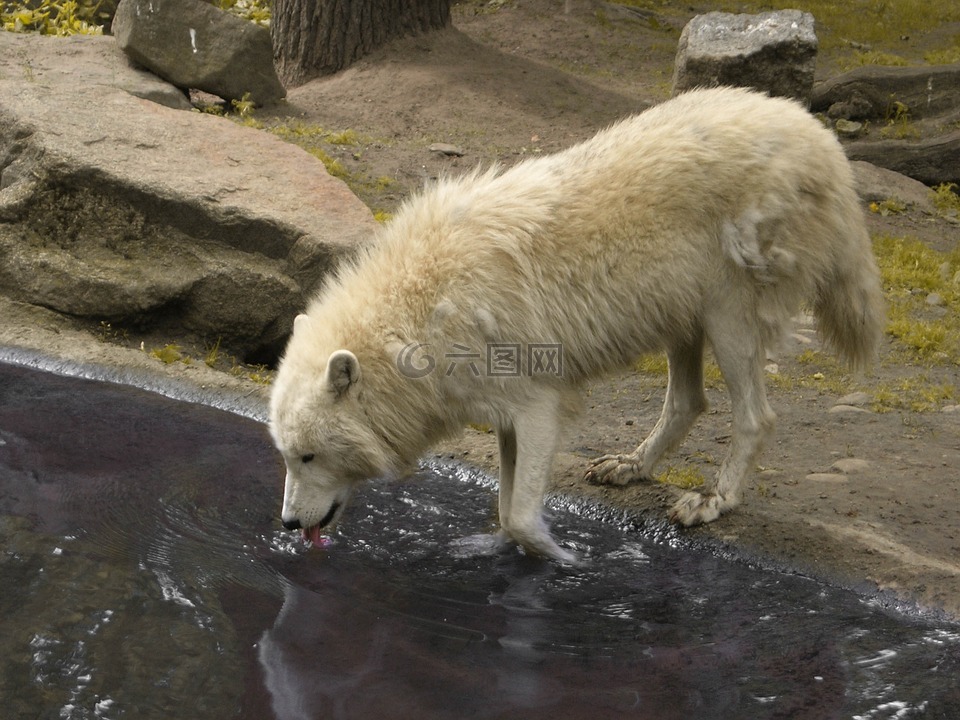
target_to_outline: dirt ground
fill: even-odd
[[[498,0],[455,5],[453,29],[392,44],[338,75],[290,90],[286,104],[256,115],[262,123],[313,126],[356,133],[354,140],[325,148],[350,175],[362,198],[375,209],[389,212],[428,179],[497,161],[508,165],[531,155],[551,152],[588,137],[613,120],[668,98],[677,37],[685,21],[711,7],[692,5],[675,15],[636,13],[585,0]],[[887,380],[930,372],[943,382],[957,382],[957,367],[922,369],[898,362],[888,346],[879,367],[864,378],[847,378],[831,363],[810,365],[808,350],[820,347],[812,327],[801,319],[793,336],[775,358],[768,386],[779,423],[737,510],[706,527],[681,531],[691,537],[729,547],[737,554],[884,596],[918,603],[921,609],[960,615],[960,410],[872,412],[869,389]],[[581,477],[589,459],[599,454],[631,451],[656,422],[664,392],[664,374],[628,372],[593,383],[586,391],[586,415],[569,432],[556,465],[556,489],[662,518],[680,490],[660,482],[615,488],[588,486]],[[180,394],[228,406],[256,407],[266,393],[262,387],[201,366],[164,365],[136,350],[116,347],[43,312],[4,304],[0,317],[28,319],[0,324],[0,345],[31,347],[80,363],[112,366],[110,375],[152,386],[176,385]],[[666,466],[712,474],[724,454],[730,431],[729,402],[719,380],[707,389],[711,406],[683,446],[666,461]],[[915,235],[943,249],[960,240],[960,226],[916,208],[887,218],[868,212],[872,230]],[[495,440],[489,433],[469,428],[463,437],[438,449],[438,454],[496,471]],[[429,149],[435,142],[455,145],[463,155],[448,155]],[[822,57],[821,74],[835,73],[838,57]],[[863,388],[868,397],[840,399]]]

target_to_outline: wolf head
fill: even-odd
[[[296,331],[279,370],[271,397],[270,433],[286,464],[286,473],[281,520],[288,530],[302,529],[304,538],[317,542],[322,530],[336,522],[356,485],[361,481],[387,474],[396,464],[389,446],[372,426],[364,406],[364,385],[359,360],[351,351],[342,349],[334,351],[323,365],[319,366],[312,348],[297,347],[309,339],[298,337]]]

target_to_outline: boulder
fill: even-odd
[[[140,78],[108,38],[65,39],[0,32],[0,210],[0,295],[79,318],[143,330],[187,332],[222,344],[241,358],[274,359],[298,313],[335,265],[378,227],[369,210],[312,155],[269,134],[208,114],[179,111],[139,98],[122,89]],[[44,60],[75,49],[82,43],[89,43],[68,62]],[[101,70],[114,62],[112,78]]]
[[[835,119],[860,120],[885,120],[896,114],[894,102],[899,102],[912,119],[921,119],[956,110],[960,105],[960,63],[941,66],[910,67],[864,66],[817,84],[812,93],[811,108],[814,112],[822,112]]]
[[[792,97],[808,104],[813,83],[818,42],[814,30],[814,17],[808,13],[795,10],[783,10],[752,15],[712,12],[696,16],[684,27],[679,41],[673,80],[673,94],[694,88],[727,85],[752,87],[774,96]]]
[[[930,188],[921,182],[891,170],[880,167],[864,161],[854,161],[850,163],[853,170],[858,193],[865,203],[880,202],[891,200],[901,203],[906,207],[930,214],[935,212]],[[852,401],[845,404],[857,404]]]
[[[191,110],[192,105],[183,91],[135,64],[120,51],[113,38],[96,35],[78,35],[61,38],[55,43],[36,43],[37,36],[29,33],[2,33],[0,36],[4,65],[14,65],[23,68],[22,80],[30,84],[63,83],[64,68],[71,68],[72,81],[89,86],[108,85],[136,96],[176,109]]]
[[[932,186],[947,182],[960,184],[960,130],[953,130],[917,140],[876,139],[863,139],[845,144],[844,148],[848,157],[852,160],[865,161],[896,172]]]
[[[202,90],[229,100],[239,100],[245,96],[257,105],[266,105],[282,99],[286,94],[273,66],[273,49],[269,30],[220,10],[200,0],[121,0],[112,23],[112,31],[120,48],[134,61],[180,88]]]

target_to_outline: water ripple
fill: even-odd
[[[496,481],[475,470],[454,464],[426,464],[408,481],[372,483],[360,492],[328,544],[314,548],[280,529],[277,517],[282,470],[263,427],[248,420],[111,386],[40,376],[0,367],[0,681],[0,695],[10,716],[84,718],[175,717],[189,706],[193,718],[448,718],[549,717],[766,718],[803,717],[814,707],[826,717],[887,718],[946,717],[960,705],[960,634],[955,628],[798,576],[742,561],[726,551],[695,545],[674,528],[590,503],[557,497],[550,501],[556,535],[589,559],[572,569],[533,559],[496,539]]]

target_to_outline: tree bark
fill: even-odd
[[[275,64],[280,80],[288,87],[299,85],[319,76],[337,72],[389,40],[445,27],[449,24],[451,0],[274,0],[271,25]]]

